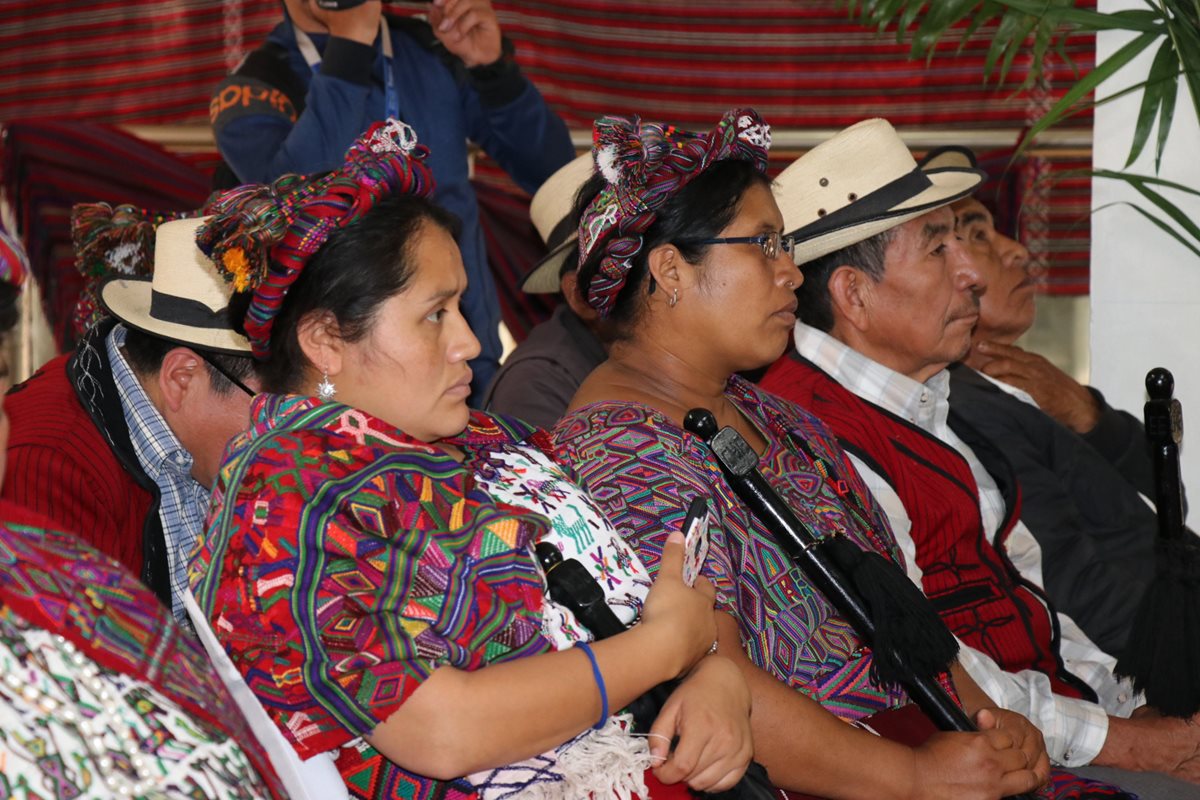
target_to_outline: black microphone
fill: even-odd
[[[730,486],[755,516],[759,518],[808,579],[850,623],[868,644],[877,641],[875,623],[850,580],[821,547],[822,541],[810,532],[757,469],[758,456],[741,435],[731,427],[718,428],[714,415],[706,409],[693,409],[685,416],[684,427],[707,443],[717,459]],[[912,698],[942,731],[975,732],[975,726],[963,710],[934,679],[916,676],[903,652],[883,654],[892,660],[902,683]]]
[[[597,640],[608,638],[624,631],[626,627],[607,604],[603,589],[582,563],[575,559],[564,559],[557,547],[547,542],[540,542],[535,547],[536,554],[546,576],[550,598],[571,610],[579,622],[594,634]],[[648,732],[662,706],[666,701],[675,685],[673,681],[657,685],[628,705],[638,731]]]
[[[569,608],[580,622],[584,625],[600,640],[625,631],[625,626],[606,603],[603,589],[582,563],[575,559],[564,559],[557,547],[547,542],[540,542],[535,547],[536,554],[545,574],[551,599]],[[746,772],[732,789],[716,793],[700,792],[699,796],[708,800],[771,800],[776,796],[765,769],[758,762],[751,762]],[[629,705],[637,730],[647,732],[678,681],[668,681],[652,688]]]

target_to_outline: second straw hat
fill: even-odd
[[[555,172],[534,194],[530,207],[530,216],[540,236],[550,249],[549,253],[534,266],[521,281],[520,289],[531,294],[544,294],[557,293],[560,289],[560,276],[565,258],[573,250],[578,237],[578,227],[571,224],[571,213],[577,192],[594,173],[593,153],[589,150]]]

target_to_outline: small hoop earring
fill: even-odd
[[[321,381],[317,384],[316,391],[316,396],[323,402],[331,402],[337,392],[335,385],[329,379],[327,369],[323,369],[323,376]]]
[[[675,307],[678,301],[678,288],[674,289],[671,297],[668,303],[669,307]]]
[[[788,289],[794,289],[795,287],[795,283],[794,281],[789,279],[785,284]]]

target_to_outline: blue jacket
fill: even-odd
[[[392,64],[400,117],[414,128],[420,141],[430,148],[429,164],[437,181],[436,201],[463,221],[459,242],[470,287],[462,300],[464,313],[483,349],[473,364],[476,394],[486,387],[498,366],[501,350],[498,329],[500,310],[494,282],[488,266],[476,199],[469,182],[467,141],[473,141],[501,165],[524,190],[533,193],[545,179],[575,156],[566,127],[509,57],[485,68],[469,70],[444,50],[424,23],[392,20]],[[287,173],[311,174],[338,168],[348,147],[372,123],[385,117],[385,59],[378,41],[374,47],[326,35],[310,36],[323,60],[314,73],[300,52],[290,20],[276,26],[267,40],[286,51],[287,64],[307,94],[299,110],[254,79],[231,75],[217,90],[211,111],[218,148],[240,181],[264,183]],[[233,103],[239,85],[247,90]]]

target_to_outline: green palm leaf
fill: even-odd
[[[1169,224],[1137,205],[1126,201],[1117,201],[1093,209],[1093,213],[1101,211],[1110,207],[1121,205],[1129,206],[1169,235],[1200,258],[1200,248],[1195,243],[1191,242]]]
[[[1177,93],[1179,67],[1178,58],[1170,40],[1163,41],[1156,54],[1145,85],[1142,102],[1135,128],[1133,142],[1125,167],[1130,166],[1141,153],[1149,137],[1150,132],[1168,95],[1170,96],[1171,111],[1173,115],[1174,98]]]

